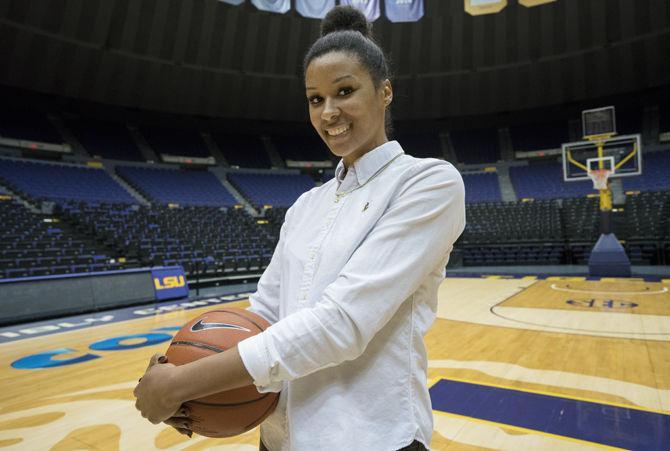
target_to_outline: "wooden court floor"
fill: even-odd
[[[435,421],[432,450],[505,449],[509,450],[670,449],[670,279],[654,282],[631,279],[589,281],[582,278],[491,278],[447,278],[440,288],[438,318],[426,337],[429,354],[429,379]],[[214,306],[218,299],[196,303],[171,303],[158,314],[149,307],[137,307],[128,318],[117,322],[116,312],[102,312],[90,316],[0,329],[0,449],[43,450],[99,449],[104,450],[257,450],[258,430],[231,439],[187,438],[164,426],[147,423],[135,410],[132,391],[151,354],[164,351],[174,330],[191,318]],[[246,307],[244,296],[228,305]]]

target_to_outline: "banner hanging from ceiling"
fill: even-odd
[[[424,7],[423,0],[385,0],[385,13],[389,21],[397,23],[398,22],[415,22],[421,19],[424,14]]]
[[[309,18],[317,18],[322,19],[335,5],[335,0],[295,0],[295,7],[297,11],[301,16]]]
[[[340,5],[349,5],[354,7],[362,11],[365,15],[368,21],[372,22],[379,18],[380,14],[380,9],[379,0],[340,0]]]
[[[264,11],[283,14],[290,10],[290,0],[251,0],[252,4],[258,9]]]

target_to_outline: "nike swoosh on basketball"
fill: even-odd
[[[251,330],[238,325],[223,323],[206,323],[202,321],[204,320],[200,320],[189,329],[194,332],[203,330],[214,329],[229,329],[240,330],[248,332],[251,332]]]

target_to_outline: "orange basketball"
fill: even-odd
[[[271,325],[260,316],[246,310],[235,308],[224,308],[204,313],[183,326],[174,337],[166,353],[169,363],[181,365],[231,348],[244,339],[257,334]],[[230,437],[246,432],[261,423],[276,407],[278,400],[278,393],[259,393],[253,384],[242,388],[217,393],[206,397],[190,401],[186,403],[190,411],[193,432],[207,437]]]

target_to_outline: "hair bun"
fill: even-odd
[[[360,32],[365,37],[371,38],[371,26],[368,22],[364,14],[359,10],[351,6],[339,5],[329,11],[321,22],[321,36],[338,31],[351,30]]]

